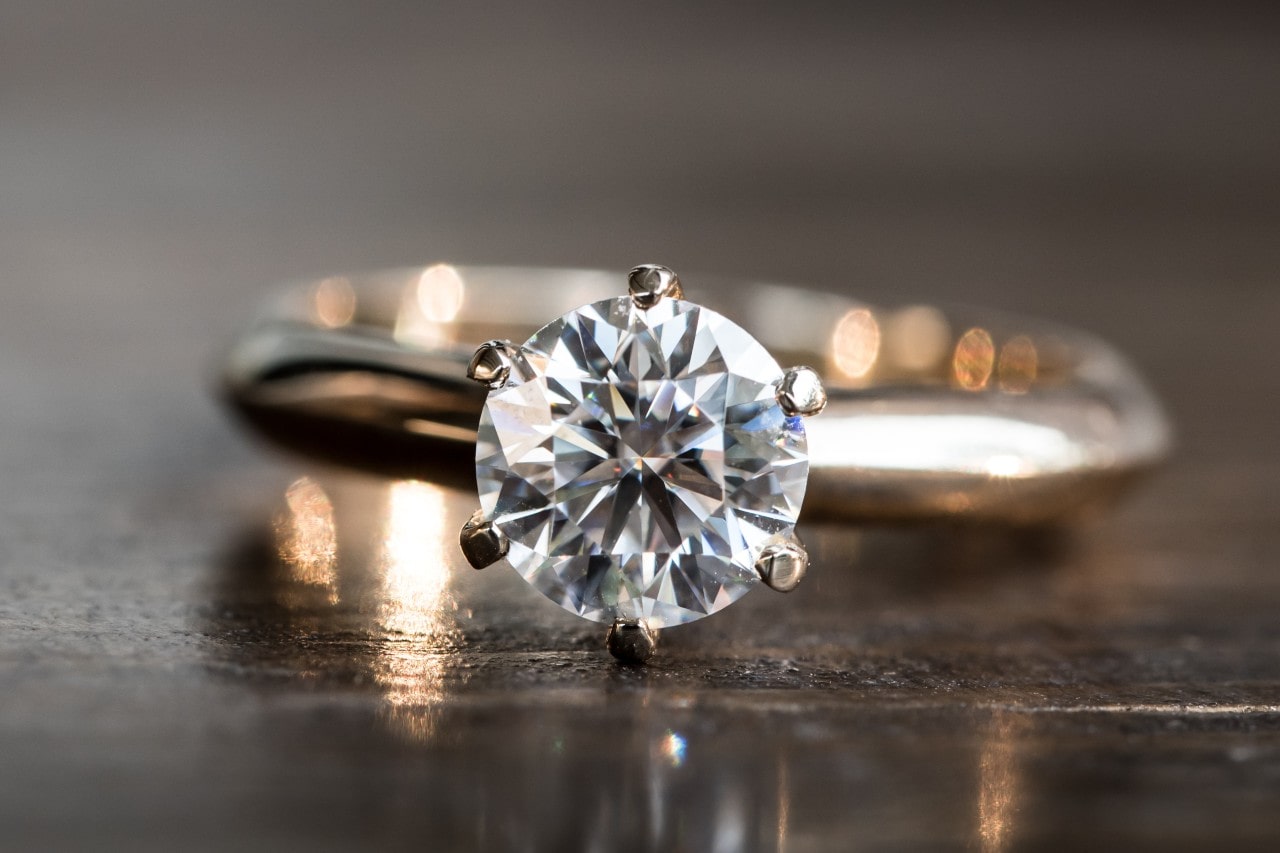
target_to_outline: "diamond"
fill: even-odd
[[[807,443],[801,419],[787,416],[776,398],[784,373],[760,343],[726,317],[682,299],[666,298],[644,310],[625,297],[587,305],[548,325],[513,353],[507,383],[490,392],[481,419],[477,447],[477,481],[483,515],[509,540],[508,560],[527,582],[567,610],[597,622],[644,619],[653,629],[683,624],[721,610],[750,590],[760,579],[753,565],[763,549],[789,535],[799,514],[808,477]]]

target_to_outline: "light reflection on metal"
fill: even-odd
[[[896,371],[908,374],[921,374],[933,371],[949,353],[951,336],[950,325],[941,311],[931,306],[909,306],[893,312],[883,323],[884,339],[884,356]]]
[[[972,391],[978,391],[986,388],[991,378],[995,363],[995,347],[990,333],[982,328],[971,328],[959,338],[954,351],[953,362],[953,376],[959,387]]]
[[[1008,341],[1001,349],[998,365],[999,383],[1002,392],[1014,394],[1022,394],[1029,391],[1037,378],[1038,368],[1038,353],[1035,345],[1030,338],[1024,335],[1020,335]]]
[[[987,470],[993,477],[1002,478],[1012,478],[1032,473],[1034,472],[1029,470],[1025,460],[1014,454],[997,454],[990,457],[987,462]]]
[[[817,422],[809,431],[811,449],[821,442],[823,464],[877,471],[943,471],[951,473],[990,474],[993,468],[1007,472],[1016,460],[1019,473],[1050,473],[1073,470],[1083,462],[1083,451],[1061,430],[1051,426],[982,415],[937,415],[931,423],[923,423],[919,417],[886,415],[878,417],[849,417],[834,426],[831,439],[822,429],[827,425]]]
[[[417,303],[425,319],[436,323],[449,323],[455,320],[463,307],[466,290],[463,278],[455,267],[448,264],[435,264],[425,269],[420,276],[416,290]]]
[[[1030,348],[1003,333],[988,382],[1004,394],[955,394],[953,331],[971,328],[946,318],[937,309],[919,306],[891,312],[872,309],[881,333],[879,357],[864,381],[843,376],[829,352],[836,325],[849,311],[866,307],[829,294],[772,285],[722,283],[707,290],[772,348],[795,360],[830,368],[832,398],[824,416],[807,425],[813,467],[806,504],[810,511],[850,518],[934,518],[940,513],[1020,523],[1047,519],[1112,496],[1166,456],[1170,443],[1169,423],[1150,389],[1118,351],[1087,335],[1017,320],[1016,328],[1035,342],[1034,381]],[[465,303],[451,324],[427,320],[417,296],[425,269],[375,271],[349,280],[358,297],[354,331],[317,329],[311,313],[316,281],[278,301],[238,344],[223,375],[230,400],[278,439],[315,452],[313,430],[276,425],[279,415],[347,424],[361,440],[327,439],[322,452],[364,468],[371,461],[384,471],[383,454],[370,452],[390,424],[401,424],[406,442],[437,453],[443,440],[470,454],[476,435],[457,419],[462,406],[474,406],[475,389],[458,383],[457,355],[484,338],[523,332],[570,308],[617,293],[617,275],[592,271],[459,267],[454,270],[465,282]],[[1043,488],[1005,489],[1008,467],[997,460],[998,477],[969,450],[971,434],[953,435],[956,416],[990,415],[986,425],[1023,441],[1023,423],[1057,433],[1064,456],[1026,459],[1027,480],[1046,474],[1080,474],[1043,480]],[[909,436],[923,447],[951,447],[961,454],[933,471],[921,465],[884,466],[875,448],[859,448],[867,431],[883,435],[886,417],[897,424],[918,421]],[[1007,316],[986,329],[1009,328]],[[956,470],[980,474],[955,481]],[[414,396],[410,410],[405,394],[412,387]],[[900,449],[906,437],[889,438]]]
[[[406,418],[401,425],[407,431],[419,435],[460,442],[475,441],[475,429],[437,423],[423,419],[415,418]]]
[[[1021,777],[1019,765],[1019,737],[1025,719],[1008,712],[998,712],[983,745],[979,761],[978,832],[983,853],[1000,853],[1010,848],[1013,835]]]
[[[422,347],[436,347],[453,343],[456,337],[455,323],[466,302],[466,283],[457,268],[448,264],[436,264],[424,269],[409,281],[403,293],[403,298],[395,319],[394,336],[399,341]]]
[[[391,635],[378,656],[374,674],[387,702],[386,720],[402,735],[420,744],[432,740],[437,730],[439,704],[444,697],[443,685],[448,659],[460,641],[455,600],[449,590],[450,572],[445,546],[453,538],[446,535],[446,496],[440,487],[416,481],[400,481],[390,487],[383,553],[383,575],[378,617],[379,626]]]
[[[332,502],[320,485],[308,477],[303,477],[291,484],[285,494],[287,512],[278,518],[276,524],[277,547],[280,558],[291,579],[298,583],[320,588],[325,594],[330,604],[337,604],[339,599],[336,567],[337,559],[337,536]]]
[[[866,377],[875,365],[879,355],[881,340],[879,325],[872,311],[864,307],[847,311],[837,324],[832,337],[831,354],[835,367],[848,378],[859,379]]]
[[[349,280],[342,277],[325,278],[317,284],[312,295],[311,308],[312,320],[316,325],[329,329],[336,329],[349,325],[355,317],[357,302],[356,294]]]

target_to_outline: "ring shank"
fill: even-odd
[[[812,465],[805,514],[853,519],[902,521],[943,518],[1018,523],[1046,522],[1106,501],[1167,454],[1171,435],[1160,405],[1134,370],[1115,349],[1086,334],[1010,317],[941,312],[921,305],[889,312],[839,295],[791,287],[697,278],[685,283],[690,298],[729,317],[755,335],[784,364],[809,364],[824,375],[830,402],[822,416],[806,420]],[[490,339],[524,340],[546,322],[585,304],[625,293],[625,275],[592,271],[435,265],[299,283],[283,291],[232,350],[223,378],[226,395],[236,409],[269,437],[312,455],[392,474],[470,485],[474,475],[472,447],[486,391],[466,378],[466,365],[477,344]]]

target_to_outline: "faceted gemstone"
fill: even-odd
[[[654,629],[690,622],[726,607],[758,583],[753,563],[763,547],[791,531],[799,513],[808,477],[807,445],[801,420],[785,416],[774,395],[783,370],[757,341],[726,317],[686,301],[669,298],[644,311],[624,297],[587,305],[546,326],[518,350],[507,386],[491,392],[482,414],[477,447],[477,477],[482,510],[511,541],[507,559],[527,581],[564,608],[592,620],[645,619]]]

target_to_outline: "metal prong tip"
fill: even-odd
[[[503,387],[510,377],[515,349],[509,341],[501,340],[491,340],[479,346],[470,360],[467,370],[467,377],[493,390]]]
[[[509,539],[484,517],[483,511],[477,510],[463,526],[460,533],[459,542],[462,551],[471,566],[478,570],[493,564],[506,556],[509,549]]]
[[[656,650],[657,636],[643,620],[630,620],[618,619],[610,626],[606,639],[606,644],[609,651],[620,663],[633,665],[642,664],[649,660]]]
[[[806,366],[797,366],[786,371],[777,388],[777,399],[785,414],[789,416],[801,416],[806,417],[819,414],[825,409],[828,399],[821,377],[815,370]]]
[[[756,571],[764,582],[771,588],[780,592],[790,592],[796,588],[806,573],[809,563],[807,551],[798,540],[792,538],[771,544],[762,551],[755,564]]]
[[[643,264],[632,269],[628,276],[629,292],[634,304],[641,309],[647,309],[652,307],[665,297],[680,299],[684,297],[678,276],[669,267],[653,264]]]

